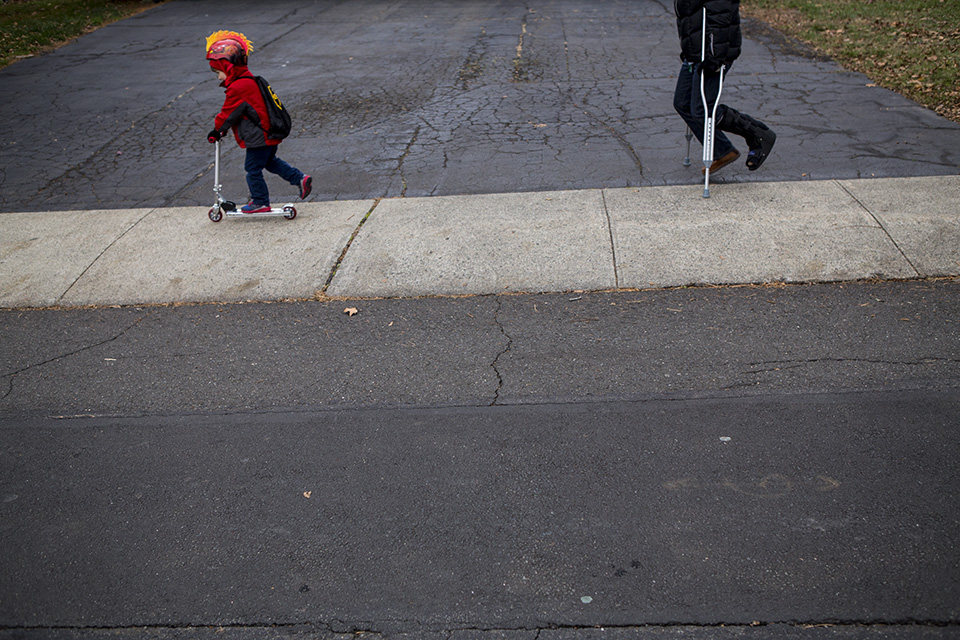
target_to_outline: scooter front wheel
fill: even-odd
[[[223,214],[220,207],[214,207],[209,210],[208,215],[209,219],[213,222],[219,222],[223,219]]]

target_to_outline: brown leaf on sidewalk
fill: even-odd
[[[345,313],[352,317],[353,316],[359,313],[358,309],[356,308],[346,308],[345,307],[344,312]]]

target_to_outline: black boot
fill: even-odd
[[[746,164],[751,171],[755,170],[761,166],[769,154],[776,140],[776,134],[765,124],[745,114],[741,113],[730,107],[725,107],[724,114],[717,125],[718,129],[743,137],[749,146],[748,158]]]

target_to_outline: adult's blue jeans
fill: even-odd
[[[299,187],[304,175],[301,171],[285,162],[277,156],[278,144],[264,147],[247,148],[245,164],[246,178],[250,194],[250,201],[256,204],[266,206],[270,204],[269,190],[262,172],[266,170],[277,175],[291,184]]]
[[[705,120],[705,114],[700,85],[700,63],[683,63],[675,89],[674,108],[690,128],[702,145]],[[708,104],[708,108],[712,110],[720,92],[720,72],[708,73],[704,75],[704,91]],[[715,127],[714,142],[714,160],[727,154],[735,148],[723,132]],[[725,105],[720,104],[717,109],[715,124],[723,119]]]

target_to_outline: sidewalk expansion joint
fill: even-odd
[[[55,302],[53,306],[57,306],[86,274],[113,246],[123,238],[146,218],[158,209],[154,208],[149,210],[109,243],[82,271],[64,291],[60,295]]]
[[[370,217],[383,198],[381,197],[374,200],[373,204],[358,224],[345,245],[333,266],[323,287],[318,293],[318,297],[323,298],[327,291],[340,267],[345,259],[350,248],[366,222]]]
[[[616,247],[613,235],[612,223],[605,195],[605,190],[601,189],[600,193],[607,224],[607,228],[609,236],[611,256],[613,269],[615,288],[620,291],[618,268],[616,251]]]
[[[836,182],[841,188],[846,193],[873,219],[914,272],[917,277],[923,277],[923,275],[906,254],[877,216],[862,202],[840,181],[836,180]]]

